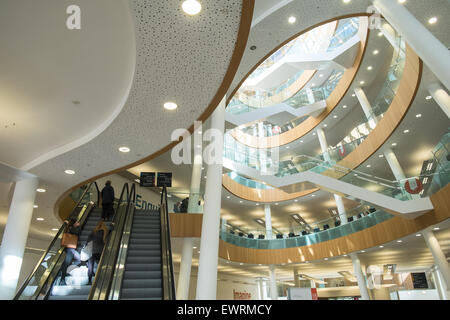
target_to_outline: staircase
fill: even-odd
[[[162,300],[162,283],[161,254],[160,231],[160,216],[159,211],[136,210],[134,214],[128,248],[124,274],[121,290],[120,300]]]
[[[65,280],[67,285],[61,287],[59,284],[61,278],[59,275],[54,283],[54,285],[48,298],[48,300],[87,300],[91,287],[88,283],[87,265],[83,265],[78,267],[74,264],[68,266]],[[90,214],[83,228],[78,240],[78,248],[85,244],[90,234],[97,224],[101,219],[102,208],[94,208]],[[96,270],[96,265],[94,268],[94,273]]]

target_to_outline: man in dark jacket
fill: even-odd
[[[105,186],[102,190],[101,192],[102,204],[102,219],[105,220],[109,220],[112,216],[114,212],[113,206],[114,198],[115,200],[114,194],[114,190],[112,186],[111,185],[111,181],[107,180],[109,181],[106,181]]]

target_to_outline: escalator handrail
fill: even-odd
[[[173,268],[172,253],[170,237],[170,224],[168,211],[167,190],[164,186],[161,195],[160,215],[161,227],[160,231],[161,235],[161,271],[163,276],[162,279],[162,300],[176,300],[175,289],[174,275]],[[168,274],[164,274],[165,269],[164,266],[164,262],[166,262]]]
[[[41,258],[38,262],[33,270],[30,274],[17,292],[13,299],[16,300],[20,297],[25,289],[29,284],[29,283],[39,267],[42,263],[49,252],[59,238],[60,234],[64,232],[66,225],[64,222],[60,228]],[[94,181],[89,184],[82,194],[80,198],[71,212],[68,217],[68,219],[75,217],[77,208],[78,208],[86,194],[93,184],[97,190],[97,199],[100,199],[100,192],[97,183]]]
[[[133,183],[130,190],[127,182],[122,189],[120,197],[118,201],[114,215],[113,221],[117,214],[123,201],[124,203],[124,195],[126,195],[126,208],[124,213],[125,217],[128,214],[131,203],[135,204],[136,193],[135,188],[135,184]],[[99,285],[99,276],[100,272],[96,272],[93,283],[91,289],[89,293],[88,300],[92,300],[98,289],[102,292],[102,288],[97,288]],[[107,242],[104,246],[102,252],[97,268],[100,271],[103,266],[105,258],[105,251],[108,247],[110,241],[112,241],[109,235]],[[116,225],[113,227],[117,230],[114,231],[120,235],[120,243],[123,235],[123,231],[124,223],[121,225]],[[111,281],[107,281],[108,285],[106,292],[104,296],[107,297],[109,296],[109,292],[111,288]],[[114,267],[116,263],[117,259],[117,252],[116,252],[112,266]],[[113,272],[111,276],[115,273]],[[120,219],[120,217],[116,219]]]

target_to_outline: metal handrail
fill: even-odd
[[[167,190],[164,186],[161,195],[160,217],[161,225],[160,233],[161,235],[161,259],[162,281],[162,294],[163,300],[175,300],[176,298],[174,277],[173,268],[172,253],[170,237],[170,224],[168,211]]]
[[[113,234],[108,237],[108,240],[103,249],[101,257],[97,269],[97,271],[87,300],[105,300],[108,298],[111,288],[111,280],[114,274],[119,248],[123,234],[124,223],[132,202],[134,206],[136,194],[135,189],[135,184],[133,183],[130,190],[128,183],[125,183],[120,196],[119,200],[117,204],[114,218],[115,226]],[[118,214],[123,203],[127,203],[123,214]],[[100,272],[100,270],[106,268],[105,272]],[[126,196],[126,201],[124,201],[124,196]]]
[[[38,262],[33,270],[27,278],[21,287],[17,292],[13,299],[14,300],[18,300],[27,286],[28,286],[31,280],[49,252],[59,238],[60,234],[64,232],[66,226],[64,223],[60,228],[41,258]],[[77,210],[88,191],[93,184],[97,190],[97,200],[100,199],[100,192],[97,183],[94,181],[89,184],[82,194],[80,198],[73,209],[69,215],[68,219],[74,218],[77,214]],[[47,284],[47,280],[36,290],[39,291]],[[51,271],[47,273],[50,275],[53,272]],[[53,268],[58,264],[56,262]],[[91,213],[89,209],[88,214]]]

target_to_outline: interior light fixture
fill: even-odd
[[[440,230],[440,228],[438,227],[433,228],[434,231]]]
[[[227,199],[230,199],[230,196],[227,196]]]
[[[242,203],[244,201],[241,200],[238,202]]]
[[[73,175],[75,174],[75,171],[73,170],[68,170],[70,169],[64,171],[66,174]]]
[[[432,98],[432,97],[430,94],[428,97],[427,95],[425,99],[427,100],[431,100]]]
[[[417,113],[416,118],[418,118],[422,117],[422,114],[418,114]]]
[[[50,229],[53,231],[58,231],[60,229],[54,228]]]
[[[379,158],[383,158],[384,156],[385,155],[381,154],[380,153]]]
[[[324,124],[325,129],[327,126],[327,124]]]
[[[416,237],[420,237],[421,236],[420,232],[419,234],[416,234]]]
[[[39,189],[36,189],[36,191],[42,193],[46,192],[46,189],[41,188],[37,188]]]
[[[374,50],[373,53],[375,55],[377,55],[379,52],[379,50]]]
[[[343,0],[343,3],[347,4],[351,2],[351,0]]]
[[[195,15],[199,13],[201,11],[202,7],[200,3],[198,1],[194,0],[185,0],[182,4],[182,8],[185,13],[189,15]]]
[[[165,102],[167,103],[163,103],[165,104],[163,105],[166,110],[173,110],[177,109],[177,104],[173,102]]]
[[[397,146],[397,143],[393,143],[390,145],[394,146]]]
[[[362,249],[361,253],[365,253],[367,251],[363,250]]]
[[[140,179],[135,179],[134,181],[138,183],[140,183]]]
[[[433,17],[429,19],[428,22],[430,24],[435,24],[437,21],[438,20],[437,17]]]
[[[365,81],[360,81],[361,86],[362,85],[365,84]]]
[[[404,241],[401,240],[397,240],[397,243],[402,243]]]
[[[34,205],[33,208],[38,208],[38,205]]]
[[[368,71],[369,69],[369,71],[373,69],[372,65],[371,67],[370,65],[367,69]]]
[[[406,0],[398,0],[399,3],[402,4],[406,2]]]
[[[383,248],[385,247],[381,245],[380,247],[379,245],[379,248]]]
[[[130,148],[126,147],[119,147],[119,151],[125,153],[130,152]]]
[[[383,35],[384,34],[380,31],[378,34],[379,37],[382,37]]]
[[[344,104],[343,109],[346,109],[347,107],[347,105],[345,105]]]
[[[408,129],[404,130],[403,133],[405,133],[405,134],[410,132],[410,130]]]
[[[291,24],[295,23],[296,21],[296,17],[292,16],[288,18],[288,22]]]
[[[44,218],[38,217],[40,218],[35,219],[38,221],[44,221]]]
[[[357,94],[352,94],[352,97],[355,97],[356,95]]]
[[[339,117],[336,115],[333,116],[334,120],[335,119]]]
[[[370,164],[365,167],[369,168],[371,167],[371,166]]]

